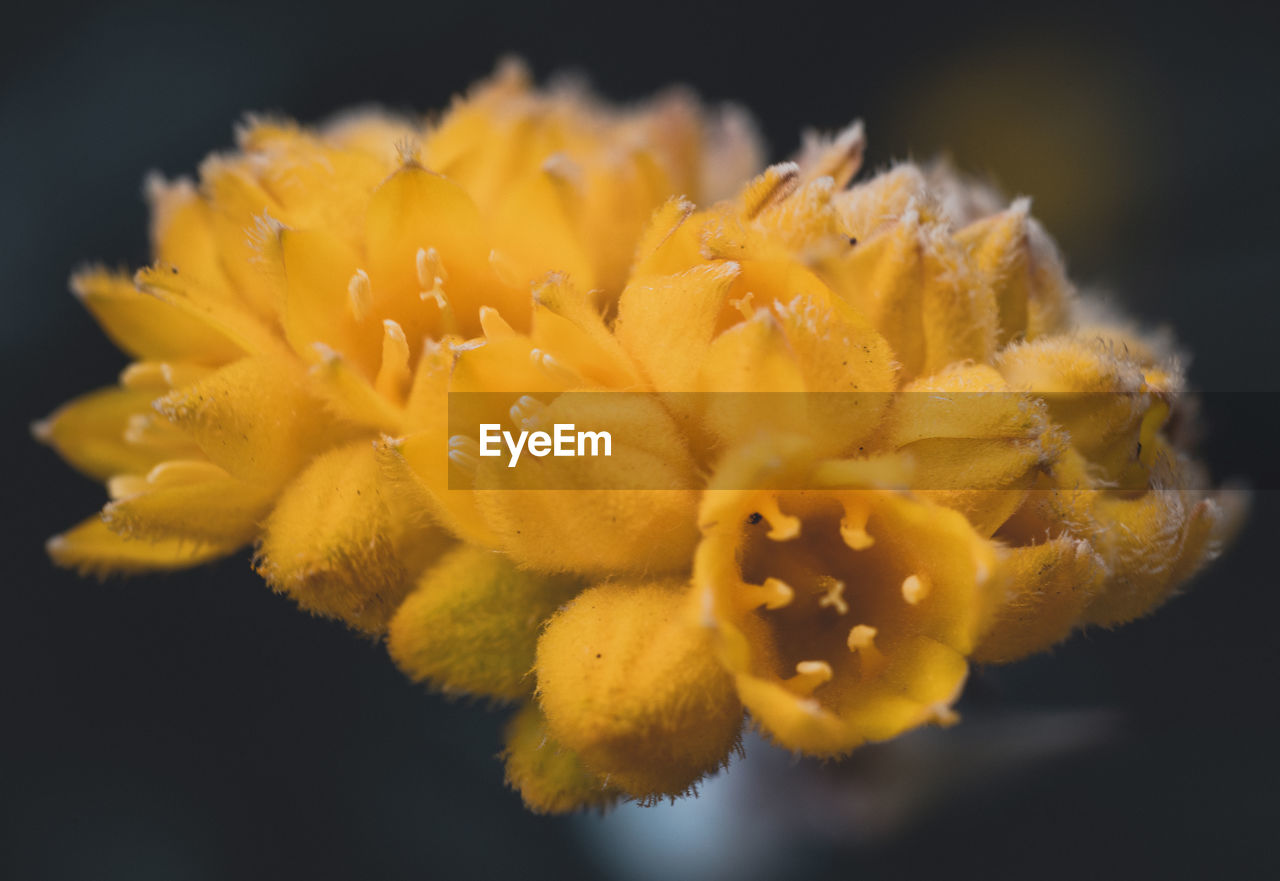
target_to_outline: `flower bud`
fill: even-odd
[[[388,630],[388,651],[402,671],[416,681],[427,681],[445,691],[476,694],[515,700],[534,691],[533,670],[537,640],[543,621],[581,589],[581,582],[571,577],[542,575],[520,568],[497,552],[464,544],[446,553],[418,579],[415,587],[396,611]]]
[[[635,798],[649,800],[686,793],[697,780],[723,766],[737,743],[743,715],[729,674],[720,667],[713,649],[712,633],[691,614],[688,583],[674,580],[644,582],[628,581],[607,582],[586,591],[551,620],[537,646],[538,698],[553,737],[574,750],[591,771]]]

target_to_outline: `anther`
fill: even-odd
[[[363,321],[370,311],[372,306],[372,294],[370,280],[364,269],[357,269],[349,281],[348,286],[349,303],[352,314],[357,322]]]
[[[747,609],[753,609],[763,606],[770,611],[786,607],[793,601],[794,591],[787,583],[778,578],[768,577],[762,585],[748,584],[743,585],[742,595]]]
[[[130,444],[146,444],[147,436],[154,424],[152,417],[147,414],[135,413],[128,417],[123,434],[124,441]]]
[[[384,331],[381,363],[375,381],[375,390],[392,400],[399,400],[407,387],[410,377],[409,359],[410,353],[407,339],[402,328],[395,320],[383,320]]]
[[[490,340],[498,340],[510,338],[515,336],[515,332],[495,308],[488,306],[481,306],[479,310],[479,319],[482,331],[485,337]]]
[[[132,497],[151,488],[144,477],[137,475],[118,475],[108,479],[106,485],[108,496],[112,501],[118,501]]]
[[[940,702],[931,706],[929,709],[931,720],[942,727],[949,727],[957,724],[960,720],[960,716],[950,705]]]
[[[755,309],[752,304],[754,297],[754,291],[748,291],[740,298],[730,300],[729,303],[740,312],[745,319],[749,321],[755,316]]]
[[[433,246],[428,248],[419,248],[416,257],[416,265],[418,280],[421,287],[427,290],[443,285],[448,278],[448,274],[444,267],[439,254]]]
[[[448,447],[448,457],[451,464],[470,472],[474,472],[478,466],[479,446],[477,439],[464,435],[454,435],[449,438]]]
[[[769,524],[770,530],[767,534],[768,538],[777,541],[785,541],[795,538],[801,534],[801,522],[799,518],[791,515],[784,514],[780,509],[777,499],[772,496],[765,496],[757,507],[758,511]]]
[[[843,541],[850,548],[854,550],[864,550],[874,545],[874,539],[867,531],[866,527],[870,512],[868,507],[860,506],[846,505],[845,512],[840,524],[840,533]]]
[[[854,625],[847,636],[847,645],[850,651],[855,653],[859,656],[861,663],[861,671],[864,676],[874,675],[882,669],[886,662],[886,658],[876,646],[874,641],[878,632],[876,628],[865,624]]]
[[[902,595],[908,604],[915,605],[927,597],[929,590],[928,582],[919,575],[913,574],[904,579],[901,586]]]
[[[578,384],[581,380],[577,373],[549,353],[535,347],[530,350],[530,361],[539,366],[554,378],[568,384]]]
[[[524,430],[535,430],[540,422],[540,418],[547,408],[545,404],[532,396],[523,394],[508,410],[513,423]]]
[[[790,690],[804,696],[812,694],[817,688],[832,680],[834,673],[829,663],[817,659],[816,661],[801,661],[796,666],[796,675],[786,680],[786,684]]]

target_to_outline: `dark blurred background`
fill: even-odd
[[[1277,877],[1280,586],[1271,553],[1280,522],[1274,406],[1280,401],[1277,283],[1280,32],[1266,13],[1225,7],[936,2],[835,4],[555,3],[187,3],[44,1],[8,11],[0,36],[0,277],[3,281],[5,509],[0,876],[14,879],[568,877],[670,878],[1139,877]],[[1146,323],[1167,322],[1194,357],[1191,379],[1214,396],[1207,452],[1218,478],[1245,475],[1261,490],[1236,549],[1157,615],[1116,632],[1092,631],[1045,657],[974,674],[959,728],[868,751],[846,767],[824,769],[758,748],[694,803],[566,820],[530,816],[501,782],[499,715],[423,693],[398,675],[379,646],[300,613],[264,588],[243,557],[174,577],[94,583],[51,568],[42,542],[100,506],[103,492],[30,440],[26,426],[75,394],[109,382],[125,363],[66,291],[67,273],[87,260],[134,266],[147,262],[143,173],[188,173],[209,150],[230,146],[232,124],[247,110],[278,111],[312,121],[351,104],[376,102],[403,109],[439,108],[508,52],[524,56],[539,76],[578,68],[612,99],[636,99],[669,83],[689,83],[708,99],[740,101],[756,113],[775,160],[792,152],[803,126],[836,127],[859,115],[869,124],[871,168],[948,149],[961,168],[990,175],[1011,194],[1030,194],[1082,286],[1102,288]]]

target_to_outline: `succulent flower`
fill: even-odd
[[[928,723],[950,724],[971,663],[1011,662],[1059,642],[1084,625],[1115,626],[1154,609],[1219,551],[1242,516],[1238,498],[1214,492],[1175,428],[1190,418],[1177,357],[1079,297],[1025,198],[1011,203],[944,166],[899,165],[854,185],[865,145],[861,126],[807,138],[797,159],[761,170],[751,126],[738,111],[707,112],[682,92],[620,111],[573,87],[538,92],[518,68],[505,67],[429,126],[367,112],[310,130],[285,121],[250,120],[235,153],[206,160],[198,182],[151,183],[154,264],[132,278],[97,268],[76,274],[71,286],[113,339],[134,359],[116,385],[70,402],[35,429],[73,465],[108,485],[106,509],[48,544],[54,562],[98,575],[190,567],[253,544],[257,572],[303,608],[384,638],[393,661],[417,683],[517,705],[507,730],[506,777],[533,810],[556,812],[683,795],[733,757],[747,719],[783,748],[828,758]],[[500,459],[486,452],[482,425],[514,434],[576,424],[612,438],[606,457]]]

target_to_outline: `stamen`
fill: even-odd
[[[842,539],[847,546],[854,550],[864,550],[874,545],[874,538],[867,532],[866,527],[870,513],[869,507],[860,505],[856,506],[846,504],[845,512],[840,524],[840,531]]]
[[[151,488],[187,485],[204,481],[224,479],[228,476],[226,471],[213,463],[203,460],[169,460],[158,464],[151,469],[146,476],[146,482]]]
[[[384,331],[381,364],[375,380],[375,389],[381,394],[397,402],[402,398],[410,379],[409,359],[410,355],[407,339],[401,326],[393,320],[383,320]]]
[[[846,614],[849,610],[848,603],[844,600],[843,595],[845,583],[831,576],[823,576],[818,579],[818,585],[826,591],[819,601],[819,607],[834,607],[838,614]]]
[[[535,430],[540,423],[542,414],[546,411],[548,405],[529,395],[524,395],[519,398],[509,411],[513,424],[525,430]]]
[[[352,314],[358,323],[363,321],[370,311],[372,306],[372,296],[370,280],[364,269],[357,269],[349,281],[348,286],[349,303]]]
[[[450,304],[442,288],[437,285],[428,290],[423,290],[419,292],[420,299],[425,302],[432,299],[443,314],[450,310]]]
[[[542,170],[554,179],[577,186],[581,184],[583,175],[581,168],[562,152],[557,152],[548,157],[542,164]]]
[[[498,250],[494,249],[490,251],[488,259],[491,268],[501,281],[509,287],[518,287],[521,283],[521,273],[512,260]]]
[[[763,606],[768,610],[776,610],[787,606],[794,600],[794,590],[785,582],[780,579],[771,577],[766,579],[763,585],[747,584],[742,585],[741,595],[744,601],[744,608],[753,609]]]
[[[746,320],[751,320],[755,314],[755,309],[752,304],[754,297],[754,291],[748,291],[740,298],[736,299],[732,299],[728,302],[741,313]]]
[[[581,379],[576,372],[550,354],[535,347],[530,350],[530,360],[541,367],[554,378],[567,384],[574,385],[581,383]]]
[[[758,511],[769,524],[771,528],[766,537],[776,541],[785,541],[795,538],[801,534],[801,520],[797,517],[785,514],[781,511],[776,496],[765,496],[757,507]]]
[[[418,280],[421,287],[428,290],[443,285],[448,278],[448,274],[444,267],[439,254],[433,246],[428,248],[419,248],[416,257],[416,265]]]
[[[198,365],[182,363],[174,364],[152,361],[139,361],[128,365],[121,373],[119,379],[121,385],[132,390],[165,391],[196,381],[206,374],[209,369]]]
[[[950,705],[940,702],[930,706],[930,711],[931,721],[943,727],[949,727],[957,724],[960,720],[960,716]]]
[[[834,673],[829,663],[817,659],[816,661],[801,661],[796,666],[796,675],[784,681],[788,689],[803,696],[810,696],[818,687],[832,680]]]
[[[113,501],[118,501],[129,498],[151,488],[144,477],[137,475],[118,475],[108,479],[106,486],[109,498]]]
[[[132,444],[143,445],[156,440],[156,434],[163,432],[167,423],[157,421],[151,415],[143,413],[136,413],[130,415],[127,419],[123,436],[126,443]]]
[[[921,575],[913,574],[902,581],[901,590],[904,598],[910,605],[916,605],[928,596],[929,584]]]
[[[497,340],[506,339],[516,336],[515,332],[495,308],[488,306],[481,306],[479,310],[479,317],[482,333],[490,340]]]
[[[454,435],[449,438],[448,447],[448,456],[450,463],[468,472],[473,472],[478,468],[479,452],[479,444],[476,439],[466,435]]]
[[[193,382],[207,373],[207,368],[197,366],[189,364],[171,364],[166,362],[160,365],[162,376],[169,387],[175,389]]]
[[[847,645],[850,651],[858,654],[861,664],[861,671],[863,676],[872,676],[879,672],[885,665],[886,659],[873,642],[878,632],[876,628],[865,624],[855,625],[850,631],[847,640]]]

